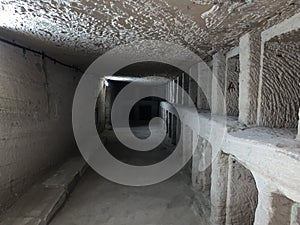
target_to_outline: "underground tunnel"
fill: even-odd
[[[143,0],[139,1],[125,0],[46,0],[34,1],[0,0],[0,225],[203,225],[300,225],[300,2],[295,0]]]

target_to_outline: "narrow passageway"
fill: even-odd
[[[300,15],[300,0],[66,0],[0,0],[0,225],[300,225]]]
[[[90,168],[78,184],[63,208],[57,215],[50,224],[53,225],[94,225],[98,224],[105,225],[167,225],[193,225],[197,224],[202,225],[207,225],[204,218],[198,214],[197,209],[194,205],[195,192],[191,189],[191,178],[183,170],[168,180],[158,184],[141,187],[134,187],[126,186],[111,182],[102,177]],[[114,135],[112,130],[107,130],[103,132],[102,137],[105,136],[107,140],[106,147],[110,149],[110,153],[120,160],[128,164],[143,165],[152,164],[160,161],[171,154],[175,146],[171,144],[171,140],[167,138],[155,149],[148,153],[135,151],[131,151],[120,143]],[[137,137],[142,138],[149,136],[149,130],[147,126],[136,126],[132,128],[133,132]],[[156,131],[159,132],[159,126]]]
[[[113,131],[114,130],[105,130],[101,135],[101,139],[102,139],[108,152],[117,159],[127,164],[139,166],[145,166],[154,164],[160,162],[169,156],[174,150],[176,146],[172,144],[170,139],[166,136],[163,141],[159,144],[154,138],[153,142],[159,145],[156,148],[148,151],[142,151],[134,150],[125,146],[125,145],[120,142]],[[131,127],[132,132],[137,138],[144,139],[150,136],[150,131],[148,126],[142,125]],[[160,124],[157,124],[153,132],[159,133],[161,137],[166,135],[163,130]],[[129,136],[125,131],[121,133],[124,137]],[[123,130],[120,127],[119,130]]]

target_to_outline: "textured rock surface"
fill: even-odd
[[[80,74],[70,69],[54,63],[53,62],[27,51],[1,43],[0,48],[0,132],[1,139],[0,140],[1,157],[0,162],[1,173],[0,180],[0,209],[6,208],[27,187],[41,175],[49,167],[61,162],[67,155],[75,149],[71,123],[71,110],[73,94],[77,83],[77,78]]]
[[[204,58],[223,48],[234,47],[237,43],[240,35],[258,26],[267,26],[289,16],[299,8],[299,2],[295,0],[267,0],[259,1],[237,0],[233,1],[221,0],[216,1],[206,0],[170,0],[164,1],[160,0],[142,1],[96,1],[91,0],[79,1],[62,1],[58,0],[48,1],[15,1],[1,0],[2,5],[1,10],[2,17],[0,26],[4,28],[3,33],[5,37],[26,43],[32,47],[43,49],[47,52],[65,61],[85,66],[102,53],[115,46],[137,40],[147,39],[166,40],[185,45]],[[15,38],[16,32],[23,35]]]
[[[261,120],[260,118],[261,125],[272,127],[296,128],[298,125],[298,112],[300,105],[300,77],[299,73],[300,69],[300,44],[299,39],[300,31],[295,31],[276,37],[265,43],[264,60],[262,79],[261,102],[262,107],[261,110]]]
[[[226,208],[229,206],[234,208],[239,201],[243,212],[239,214],[234,214],[235,210],[232,211],[231,218],[234,219],[247,217],[252,220],[255,207],[255,186],[259,192],[254,224],[264,225],[269,224],[273,217],[273,213],[276,208],[280,212],[281,208],[283,213],[279,213],[281,218],[277,221],[289,221],[291,216],[290,213],[291,209],[280,203],[275,207],[276,203],[272,203],[272,193],[281,193],[280,197],[291,199],[295,202],[300,202],[300,197],[299,186],[300,178],[298,172],[300,168],[300,147],[299,142],[295,139],[296,129],[284,129],[264,128],[260,127],[250,128],[243,127],[238,123],[229,123],[232,128],[224,137],[224,141],[221,147],[222,151],[218,153],[217,157],[212,159],[211,202],[212,224],[225,224],[226,218],[230,213],[226,212]],[[206,113],[200,112],[199,116],[202,129],[199,134],[193,129],[193,141],[195,141],[195,133],[205,139],[210,138],[207,133],[213,122]],[[232,154],[243,166],[239,165],[234,168],[228,166],[228,159]],[[182,106],[180,109],[188,116],[192,116],[189,112],[189,108]],[[162,103],[160,107],[170,110],[166,103]],[[195,185],[195,179],[197,172],[194,167],[193,182]],[[199,162],[199,158],[194,158],[195,162]],[[199,156],[198,150],[195,157]],[[227,197],[230,192],[232,197]],[[253,176],[255,179],[255,185],[253,181]],[[227,184],[232,181],[231,185]],[[286,202],[283,199],[282,203]]]
[[[239,60],[239,56],[234,56],[234,57],[227,59],[226,83],[225,91],[226,95],[225,97],[226,101],[226,112],[227,116],[236,116],[236,118],[239,114],[239,107],[238,103],[239,95],[239,75],[240,69]]]
[[[253,176],[250,171],[238,162],[234,157],[231,156],[229,157],[228,182],[227,198],[226,203],[226,225],[234,225],[249,224],[253,224],[254,220],[255,211],[257,206],[258,197],[258,193],[255,181]]]
[[[272,197],[272,202],[273,212],[270,224],[279,225],[290,225],[291,223],[291,217],[287,217],[286,215],[291,215],[291,211],[293,203],[293,201],[292,201],[284,196],[283,196],[279,194],[273,194]]]

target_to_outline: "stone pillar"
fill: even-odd
[[[111,123],[111,109],[113,101],[112,96],[112,87],[106,87],[105,90],[106,90],[105,97],[106,95],[105,100],[105,129],[110,129],[112,128]]]
[[[172,129],[173,127],[172,126],[173,122],[172,124],[173,118],[172,114],[170,111],[168,114],[168,129],[169,133],[168,134],[169,138],[172,138]]]
[[[300,203],[297,203],[293,204],[292,208],[291,212],[292,210],[291,217],[291,225],[299,225],[300,223]]]
[[[178,114],[176,114],[176,123],[177,121],[176,128],[176,142],[179,143],[179,140],[181,135],[182,127],[181,122],[179,118]]]
[[[178,76],[174,81],[174,103],[177,104],[178,104]]]
[[[189,154],[190,155],[191,155],[193,146],[192,143],[193,145],[193,131],[189,126],[185,125],[184,124],[183,136],[184,140],[183,145],[183,160],[186,160]]]
[[[172,96],[171,94],[172,103],[175,103],[176,90],[175,85],[176,84],[174,79],[173,81],[172,79],[172,86],[171,84],[172,88],[171,87],[172,92],[171,90]]]
[[[171,104],[173,101],[172,97],[173,99],[173,81],[170,81],[169,84],[169,100]]]
[[[260,65],[261,41],[260,33],[248,33],[240,38],[239,49],[240,53],[239,57],[240,63],[239,88],[239,121],[247,125],[255,124],[257,119],[258,96],[259,82]]]
[[[197,146],[194,153],[193,152],[192,169],[192,182],[193,186],[196,190],[205,191],[209,191],[211,186],[211,169],[212,157],[211,146],[208,141],[198,136],[198,141]]]
[[[166,101],[169,101],[169,82],[167,83],[165,89],[166,87]]]
[[[258,196],[258,205],[256,210],[255,217],[254,225],[269,225],[271,224],[272,212],[272,196],[271,191],[268,190],[260,186],[258,186],[259,195]]]
[[[100,92],[97,101],[97,106],[96,104],[98,116],[96,117],[98,118],[97,125],[99,131],[102,132],[105,128],[105,108],[106,90],[105,81],[106,80],[102,79],[100,81]]]
[[[219,151],[214,159],[212,163],[211,188],[211,223],[214,225],[224,225],[226,221],[226,203],[227,193],[228,171],[228,155],[224,153],[221,151]]]
[[[182,89],[183,85],[182,86],[183,81],[183,77],[181,75],[177,78],[178,82],[178,86],[179,84],[178,89],[178,104],[182,104],[182,99],[183,93]]]
[[[183,90],[186,90],[184,89],[185,85],[184,83],[185,81],[185,77],[183,72],[181,75],[182,84],[182,93],[181,100],[181,104],[185,104],[184,97],[185,99],[184,91]]]
[[[169,94],[168,99],[169,103],[172,103],[172,81],[170,81],[168,86],[169,92]]]
[[[171,130],[172,136],[172,144],[176,144],[177,138],[177,121],[178,123],[176,115],[173,114],[172,117],[172,126]]]
[[[198,63],[198,84],[199,84],[198,88],[197,97],[197,107],[200,109],[210,109],[211,101],[211,95],[212,79],[211,81],[212,76],[212,72],[208,65],[204,62],[200,62],[202,63]]]
[[[224,94],[225,74],[225,66],[226,62],[225,55],[221,53],[216,53],[213,57],[213,71],[211,95],[212,96],[211,103],[211,110],[212,114],[220,115],[224,115],[225,113],[225,99]]]
[[[233,156],[229,156],[228,163],[228,184],[227,189],[226,212],[226,225],[234,225],[249,224],[253,224],[254,220],[255,212],[257,205],[258,193],[253,175],[251,174],[250,170],[247,169],[236,160]]]
[[[185,91],[187,94],[188,95],[183,96],[183,104],[188,105],[188,100],[187,96],[189,95],[189,75],[184,73],[182,76],[183,76],[183,87]]]

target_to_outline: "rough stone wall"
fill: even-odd
[[[227,60],[226,82],[225,93],[226,91],[226,112],[228,116],[236,116],[236,118],[239,114],[239,107],[238,103],[239,97],[239,74],[240,70],[239,57],[238,55]]]
[[[253,175],[251,174],[250,170],[247,169],[241,164],[233,157],[229,155],[229,159],[228,180],[226,208],[226,225],[248,225],[253,224],[258,200],[258,193]]]
[[[273,209],[272,218],[270,222],[270,224],[275,225],[290,225],[291,223],[291,216],[287,216],[291,214],[293,202],[289,199],[284,196],[281,195],[277,193],[272,195],[272,207]]]
[[[15,199],[43,173],[50,167],[60,162],[69,154],[76,149],[75,143],[72,130],[71,117],[72,104],[74,91],[80,74],[69,68],[53,62],[40,56],[4,43],[0,43],[0,153],[0,209],[1,211],[13,203]]]
[[[288,128],[296,128],[298,124],[298,112],[300,105],[300,85],[299,87],[300,79],[300,44],[299,40],[300,30],[299,32],[288,33],[272,39],[265,43],[264,60],[262,79],[261,100],[261,112],[260,125],[269,127]]]

